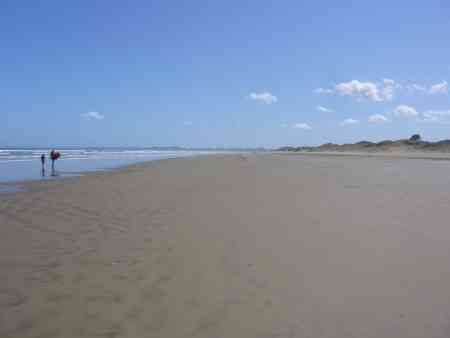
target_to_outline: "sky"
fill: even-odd
[[[33,1],[1,0],[0,8],[0,146],[120,146],[275,147],[285,145],[307,145],[404,138],[418,132],[427,140],[450,138],[450,43],[450,1],[414,0],[384,1],[218,1],[61,1],[51,0]]]

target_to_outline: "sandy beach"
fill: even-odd
[[[54,181],[25,183],[27,191],[0,195],[0,338],[101,337],[292,338],[296,337],[351,338],[449,338],[450,332],[450,161],[422,158],[276,154],[249,154],[245,155],[221,155],[156,161],[119,170]]]

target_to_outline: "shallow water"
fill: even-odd
[[[0,185],[0,194],[7,193],[13,193],[23,191],[23,188],[20,187],[16,185]]]
[[[55,170],[55,175],[52,175],[51,168],[51,161],[48,160],[49,149],[0,149],[0,182],[9,182],[29,180],[44,180],[77,175],[84,172],[107,170],[146,161],[209,154],[214,153],[211,151],[200,151],[170,150],[164,151],[139,149],[80,149],[60,150],[62,154],[62,158],[56,161]],[[47,158],[44,174],[41,169],[40,154],[45,153]]]

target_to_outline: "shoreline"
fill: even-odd
[[[44,179],[38,178],[10,181],[0,181],[0,188],[4,188],[5,192],[0,190],[0,194],[9,194],[19,192],[26,192],[29,187],[35,187],[38,185],[42,185],[51,184],[68,180],[72,180],[89,176],[124,171],[134,167],[148,166],[152,163],[168,160],[173,160],[191,158],[195,158],[199,156],[220,156],[228,154],[213,153],[209,154],[196,154],[188,156],[173,157],[147,160],[133,163],[120,165],[109,168],[101,168],[90,170],[64,173],[60,176],[50,177],[48,176]]]
[[[138,163],[145,162],[167,158],[173,158],[212,154],[221,152],[205,151],[166,151],[144,150],[121,150],[117,152],[106,150],[89,151],[81,149],[75,149],[63,156],[56,164],[57,172],[60,176],[74,176],[90,172],[104,171]],[[51,176],[50,161],[46,161],[44,175],[42,175],[40,159],[35,157],[38,150],[28,151],[23,151],[15,153],[11,150],[5,150],[2,154],[0,151],[0,179],[3,183],[8,182],[19,182],[31,180],[46,180],[56,178]],[[12,157],[18,157],[21,159],[12,159]],[[223,150],[222,153],[228,153]]]

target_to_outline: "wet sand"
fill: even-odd
[[[449,338],[450,332],[450,161],[385,157],[261,154],[257,155],[227,155],[157,161],[113,172],[98,173],[59,181],[25,183],[29,191],[0,195],[0,337],[166,337],[233,338],[342,337]]]

